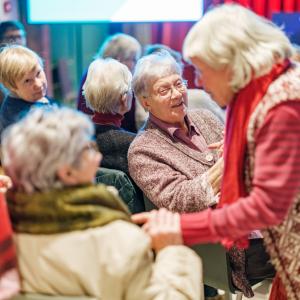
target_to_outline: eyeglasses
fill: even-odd
[[[8,35],[3,37],[3,41],[6,42],[15,42],[15,41],[24,39],[26,37],[23,35],[19,35],[19,34],[17,35]]]
[[[157,89],[159,90],[156,91],[156,95],[163,99],[168,99],[172,98],[173,90],[174,89],[180,93],[184,93],[186,91],[187,87],[187,80],[185,80],[179,79],[181,80],[176,81],[176,83],[169,86],[163,86]]]

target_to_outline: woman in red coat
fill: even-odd
[[[227,106],[227,118],[224,148],[224,168],[219,209],[208,209],[198,213],[181,215],[181,224],[183,239],[189,245],[198,243],[219,242],[228,247],[235,245],[247,247],[249,234],[254,230],[261,230],[266,248],[277,271],[277,275],[273,283],[271,299],[282,300],[300,300],[300,294],[300,164],[300,68],[289,60],[293,52],[292,45],[283,32],[269,21],[238,5],[227,5],[218,7],[208,12],[189,32],[185,40],[183,50],[184,57],[192,62],[196,69],[201,72],[204,87],[216,102],[223,107]],[[146,222],[145,229],[152,232],[152,222],[164,217],[164,212],[155,212],[135,217],[137,222]]]

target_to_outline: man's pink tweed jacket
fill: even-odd
[[[165,207],[174,212],[194,212],[202,210],[213,204],[213,200],[207,194],[201,184],[200,176],[212,166],[218,158],[215,151],[208,150],[201,152],[188,147],[186,144],[174,141],[170,135],[163,131],[149,120],[144,131],[135,138],[130,147],[128,154],[129,172],[131,176],[147,197],[151,201],[158,207]],[[188,117],[191,119],[206,141],[207,145],[222,139],[222,134],[223,126],[208,110],[194,110],[188,112]]]

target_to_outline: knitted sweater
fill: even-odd
[[[129,174],[128,169],[128,164],[127,157],[128,149],[136,134],[122,129],[112,125],[103,125],[95,124],[96,137],[96,141],[100,151],[103,155],[103,159],[100,165],[106,168],[121,170],[127,174]]]
[[[213,204],[213,200],[208,196],[205,189],[202,185],[201,175],[209,169],[214,164],[217,159],[217,153],[208,149],[203,152],[195,150],[180,142],[176,142],[166,133],[150,121],[145,126],[145,131],[139,134],[130,146],[128,154],[129,171],[131,176],[147,197],[158,207],[165,207],[172,211],[181,212],[193,212],[202,210]],[[222,126],[216,118],[207,110],[188,111],[188,116],[192,121],[202,135],[207,145],[222,139]]]

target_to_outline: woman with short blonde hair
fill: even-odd
[[[5,128],[19,120],[34,107],[39,106],[49,106],[55,103],[54,101],[46,96],[47,90],[47,81],[42,60],[37,53],[23,46],[17,45],[9,45],[2,48],[0,52],[0,81],[8,91],[8,92],[1,106],[0,113],[0,134]]]
[[[99,148],[103,155],[102,166],[107,168],[120,170],[128,174],[128,163],[127,159],[128,149],[136,134],[125,130],[121,128],[121,123],[125,115],[131,108],[133,96],[131,86],[132,75],[127,66],[112,58],[107,58],[103,59],[99,58],[93,61],[89,67],[86,80],[83,87],[83,91],[88,104],[93,109],[94,113],[92,120],[95,125],[96,135],[96,140]]]

